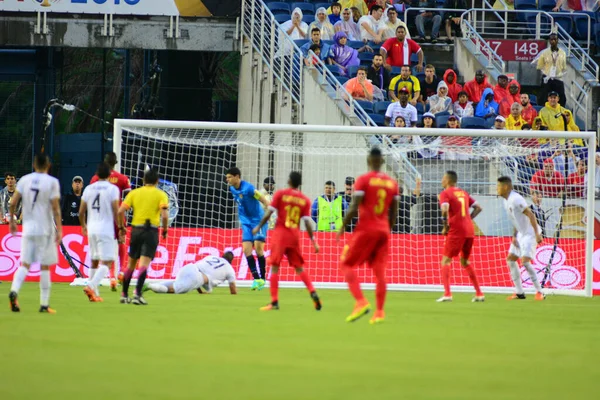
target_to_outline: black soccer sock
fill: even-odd
[[[144,268],[140,274],[139,274],[136,287],[136,295],[141,296],[144,283],[147,276],[147,268]]]
[[[124,276],[122,284],[122,296],[124,297],[128,297],[128,291],[130,284],[131,279],[133,274],[133,270],[127,269],[124,274]]]
[[[256,257],[258,258],[258,260],[261,277],[264,280],[266,280],[266,260],[264,256],[264,255]]]
[[[253,255],[251,255],[246,257],[248,265],[253,277],[253,279],[260,279],[256,266],[256,263]]]

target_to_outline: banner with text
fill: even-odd
[[[173,279],[181,268],[208,255],[219,255],[227,249],[235,254],[233,265],[240,280],[252,280],[241,246],[241,230],[173,228],[169,230],[169,240],[161,242],[148,274],[149,279]],[[443,236],[436,235],[394,234],[392,238],[390,259],[387,269],[388,284],[440,285],[441,280],[438,267],[444,240]],[[547,240],[538,247],[534,263],[542,279],[546,266],[551,258],[550,281],[551,287],[563,289],[582,289],[585,266],[584,241],[579,239],[564,239],[552,255],[552,241]],[[510,237],[482,237],[476,237],[472,260],[483,286],[512,287],[505,263],[506,251],[510,244]],[[317,233],[317,239],[321,246],[320,254],[314,254],[309,240],[303,236],[302,244],[306,262],[305,267],[316,282],[344,283],[344,278],[339,268],[339,258],[344,242],[337,243],[334,233]],[[21,235],[11,236],[6,225],[0,225],[0,280],[10,281],[19,264]],[[88,267],[91,263],[87,238],[82,237],[80,227],[64,227],[63,243],[84,276],[88,276]],[[53,282],[71,282],[75,277],[64,256],[59,251],[59,263],[51,268]],[[594,264],[594,289],[596,295],[600,295],[600,241],[595,241]],[[281,275],[282,281],[298,281],[294,271],[284,259]],[[469,285],[468,277],[457,269],[453,275],[453,285]],[[362,267],[358,272],[363,283],[374,283],[371,271]],[[28,280],[37,280],[39,276],[39,266],[32,266]],[[267,240],[266,257],[270,253]],[[232,247],[219,243],[237,244]],[[524,274],[525,286],[529,278]]]
[[[179,11],[174,0],[0,0],[0,11],[33,12],[49,12],[62,13],[85,14],[106,14],[129,15],[159,15],[172,16],[179,15]]]

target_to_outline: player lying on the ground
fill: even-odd
[[[278,215],[273,235],[270,260],[271,264],[270,289],[271,295],[271,303],[259,310],[264,311],[279,310],[278,298],[279,268],[284,255],[287,257],[289,264],[295,268],[296,272],[307,288],[314,303],[316,310],[320,310],[322,306],[319,298],[306,271],[303,270],[304,260],[300,248],[300,223],[301,219],[305,221],[306,230],[316,253],[320,250],[313,236],[310,213],[311,207],[310,200],[298,189],[302,182],[302,178],[300,172],[291,172],[288,181],[288,188],[276,192],[268,210],[252,232],[253,236],[258,234],[274,212]]]
[[[206,257],[195,263],[184,266],[179,272],[175,280],[157,283],[151,283],[146,286],[146,289],[158,293],[184,294],[196,289],[202,295],[202,288],[207,293],[211,293],[213,288],[225,281],[229,283],[230,294],[237,294],[237,289],[235,281],[235,272],[231,264],[234,257],[233,252],[225,252],[222,257],[210,256]]]

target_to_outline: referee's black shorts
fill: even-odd
[[[159,241],[159,235],[158,228],[150,227],[132,227],[129,252],[129,256],[133,259],[138,259],[142,256],[148,257],[152,260],[154,258]]]

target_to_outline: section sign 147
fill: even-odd
[[[520,61],[529,62],[533,60],[539,53],[546,48],[546,42],[543,40],[506,40],[501,39],[497,40],[488,40],[487,42],[491,49],[501,57],[505,61]]]

